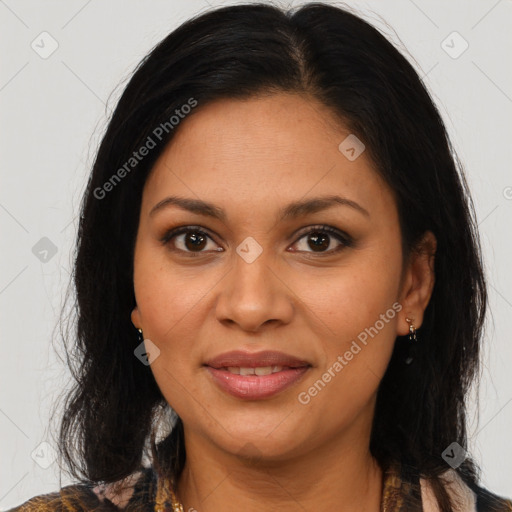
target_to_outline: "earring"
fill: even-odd
[[[412,362],[414,358],[413,355],[416,350],[416,346],[418,341],[417,336],[417,331],[414,326],[411,319],[407,318],[405,319],[409,324],[409,341],[408,354],[404,362],[408,365]]]
[[[142,343],[144,340],[142,328],[141,330],[139,327],[138,332],[138,339],[139,343]]]

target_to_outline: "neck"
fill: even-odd
[[[310,451],[279,461],[270,461],[265,458],[247,459],[226,452],[207,440],[190,432],[185,427],[186,462],[177,484],[177,496],[183,506],[184,511],[195,510],[206,512],[222,510],[227,512],[243,510],[252,511],[261,510],[262,503],[266,510],[278,510],[282,512],[294,512],[298,510],[341,510],[345,512],[367,511],[380,512],[382,489],[382,471],[365,444],[360,441],[360,435],[347,437],[346,433],[334,442],[332,438],[326,444],[311,443]]]

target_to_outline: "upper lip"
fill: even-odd
[[[251,368],[273,366],[294,367],[312,366],[306,361],[282,352],[269,350],[252,353],[238,350],[223,353],[205,362],[204,364],[213,368],[234,367],[238,367]]]

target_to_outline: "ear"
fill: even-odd
[[[136,329],[142,328],[142,324],[139,311],[138,306],[135,306],[131,313],[131,320]]]
[[[426,231],[422,238],[410,255],[410,260],[405,271],[402,288],[400,292],[399,302],[402,306],[402,310],[398,313],[397,335],[403,336],[409,333],[409,324],[406,320],[406,317],[410,319],[415,328],[419,328],[423,322],[424,312],[430,300],[435,282],[434,264],[437,245],[437,241],[434,234],[430,231]]]

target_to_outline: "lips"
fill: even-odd
[[[204,365],[217,369],[234,367],[241,368],[253,368],[274,367],[279,366],[287,368],[297,368],[311,366],[308,362],[285,353],[276,351],[262,351],[254,353],[239,351],[231,351],[219,355],[205,362]]]
[[[237,398],[247,400],[260,400],[269,398],[294,385],[302,379],[311,366],[308,362],[285,353],[273,351],[265,351],[254,353],[239,351],[234,351],[221,354],[211,359],[204,364],[215,384],[223,391]]]

